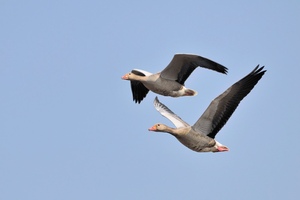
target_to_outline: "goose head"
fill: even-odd
[[[163,132],[169,132],[169,129],[171,129],[167,126],[163,124],[156,124],[147,130],[150,130],[148,131]]]
[[[123,80],[135,80],[140,78],[141,77],[133,73],[130,72],[121,77]]]

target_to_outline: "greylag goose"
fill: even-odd
[[[143,70],[135,69],[121,77],[124,80],[130,80],[133,99],[136,103],[140,103],[146,96],[150,89],[153,92],[166,96],[178,97],[183,96],[193,96],[197,94],[197,92],[193,90],[184,87],[184,83],[186,80],[195,69],[198,66],[216,71],[222,73],[227,74],[227,68],[213,61],[203,57],[197,55],[187,54],[175,54],[173,58],[169,64],[165,69],[158,73],[153,74],[149,72]]]
[[[155,98],[154,103],[155,108],[160,112],[160,114],[169,119],[177,128],[172,128],[162,124],[157,124],[148,129],[149,131],[164,132],[170,133],[178,139],[185,146],[197,152],[221,152],[228,151],[229,149],[214,139],[216,135],[225,124],[237,107],[242,99],[247,96],[267,70],[262,71],[264,67],[257,66],[253,71],[230,87],[224,92],[212,101],[208,107],[196,123],[192,127],[175,114],[167,107],[164,104],[160,103],[157,97]]]

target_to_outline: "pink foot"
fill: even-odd
[[[230,149],[225,146],[218,146],[218,148],[217,148],[219,152],[230,151],[228,150]]]

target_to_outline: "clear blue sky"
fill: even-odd
[[[300,89],[300,39],[300,1],[190,1],[30,1],[0,1],[0,125],[0,199],[6,200],[127,199],[205,199],[215,200],[226,199],[237,200],[270,199],[275,200],[299,198],[300,176],[299,131],[297,125],[300,121],[299,115]],[[156,73],[167,65],[175,53],[190,53],[202,55],[218,62],[229,68],[228,76],[198,68],[186,82],[186,86],[199,91],[196,97],[171,98],[159,96],[160,100],[188,123],[193,124],[204,111],[212,99],[250,72],[258,64],[265,65],[268,71],[248,96],[244,99],[228,122],[215,138],[231,150],[225,153],[197,153],[189,150],[168,134],[149,132],[148,128],[159,122],[174,126],[154,109],[152,102],[156,95],[152,93],[139,105],[133,103],[129,83],[120,77],[135,67]]]

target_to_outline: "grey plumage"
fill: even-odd
[[[239,104],[245,96],[247,96],[254,87],[266,72],[262,67],[257,66],[253,71],[230,87],[224,92],[213,100],[205,111],[192,127],[190,126],[174,113],[166,106],[160,102],[156,96],[154,103],[155,108],[164,116],[170,120],[176,126],[176,130],[165,125],[159,124],[154,125],[154,126],[148,130],[166,132],[170,133],[176,137],[180,142],[189,148],[195,151],[202,152],[206,152],[210,151],[215,152],[224,151],[228,151],[227,147],[222,145],[214,139],[216,135],[219,131],[226,123]]]
[[[209,137],[214,138],[215,136],[228,120],[244,97],[247,96],[257,83],[262,77],[266,71],[266,70],[263,71],[264,66],[259,69],[259,64],[255,69],[242,79],[234,84],[230,87],[224,92],[212,101],[206,110],[199,119],[193,126],[194,130],[203,132],[209,136]]]
[[[227,73],[227,68],[213,61],[203,57],[197,55],[187,54],[176,54],[166,68],[160,72],[155,74],[136,69],[122,77],[123,79],[131,81],[131,87],[133,99],[136,103],[140,103],[146,96],[149,90],[158,94],[175,97],[184,96],[192,96],[197,94],[197,92],[183,87],[186,80],[190,75],[197,67],[201,67],[209,69],[225,74]],[[131,75],[132,72],[135,76]]]

